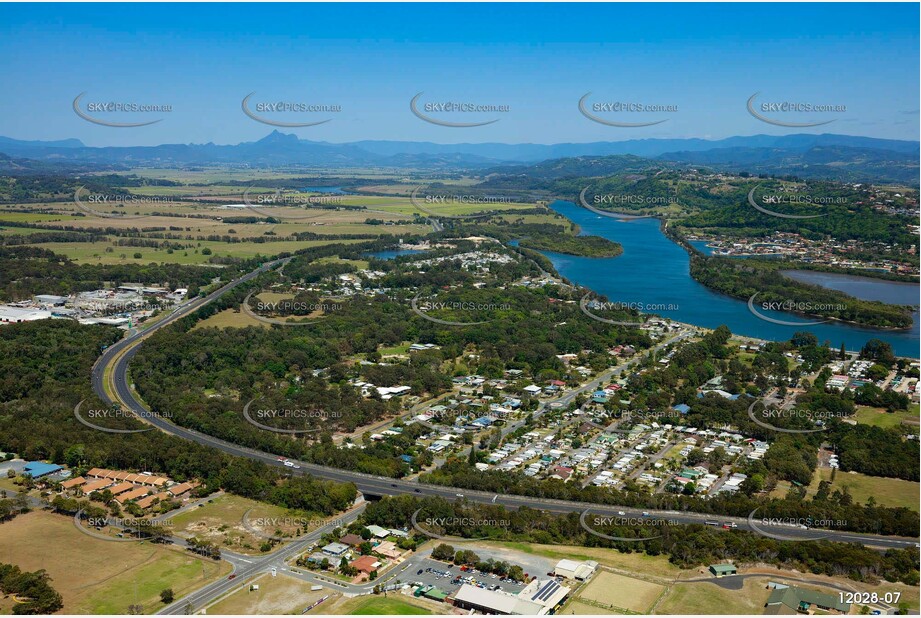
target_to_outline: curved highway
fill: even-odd
[[[97,395],[109,404],[119,403],[136,414],[142,412],[144,421],[169,434],[226,452],[231,455],[250,458],[295,474],[309,474],[329,480],[354,483],[363,494],[377,496],[416,494],[422,496],[438,496],[452,500],[465,499],[475,502],[496,504],[515,509],[526,507],[557,513],[580,513],[587,510],[596,515],[640,518],[647,512],[632,508],[482,492],[381,477],[297,461],[298,469],[289,468],[275,455],[241,446],[174,424],[150,412],[131,390],[127,375],[130,362],[147,336],[213,301],[229,291],[280,264],[285,264],[290,258],[269,262],[207,295],[182,304],[168,317],[146,329],[119,341],[105,350],[92,369],[92,384]],[[875,548],[905,548],[917,545],[917,539],[823,530],[805,530],[788,526],[758,524],[759,528],[774,535],[800,540],[821,538],[834,541],[858,543]],[[684,524],[703,524],[707,522],[734,523],[737,529],[752,530],[747,518],[687,512],[648,510],[649,516]],[[105,388],[105,377],[109,368],[117,402],[111,398]]]

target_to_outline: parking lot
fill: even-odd
[[[497,586],[503,591],[516,594],[524,588],[524,583],[504,581],[497,576],[493,577],[488,574],[461,571],[459,566],[451,565],[428,558],[423,558],[415,563],[412,569],[407,570],[400,579],[410,583],[418,583],[435,586],[448,593],[453,593],[464,583],[472,583],[472,581],[457,581],[458,577],[470,578],[486,588]]]

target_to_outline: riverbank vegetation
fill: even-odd
[[[795,312],[808,316],[817,316],[828,319],[844,321],[877,328],[908,328],[912,325],[911,309],[875,301],[860,300],[842,292],[796,281],[784,276],[781,271],[792,267],[788,261],[725,258],[692,254],[690,260],[690,273],[694,279],[714,290],[741,300],[748,300],[757,295],[753,303],[757,312],[763,313],[772,309]]]

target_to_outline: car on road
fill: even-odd
[[[294,463],[288,460],[286,460],[285,459],[284,464],[286,467],[294,467],[295,465]]]
[[[228,576],[228,580],[232,580],[236,578],[236,574],[231,574]]]
[[[728,528],[726,529],[733,528],[737,528],[738,526],[736,523],[732,522],[726,522],[723,524],[723,528]]]
[[[645,510],[642,514],[643,517],[650,517],[650,513],[646,511]]]
[[[417,488],[418,489],[414,489],[414,492],[417,493],[421,493],[421,490]]]
[[[465,497],[464,496],[463,494],[458,493],[457,492],[456,497],[461,498]]]
[[[620,516],[623,516],[627,514],[623,511],[619,511],[616,513]]]

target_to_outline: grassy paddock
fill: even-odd
[[[177,599],[230,572],[230,565],[225,562],[202,559],[181,549],[144,542],[112,542],[95,539],[75,529],[72,518],[37,510],[0,525],[0,555],[3,561],[15,564],[25,571],[46,570],[51,577],[51,584],[64,598],[64,614],[126,614],[131,604],[142,604],[146,613],[153,613],[162,607],[159,597],[161,589],[172,588]]]
[[[893,507],[905,507],[919,511],[919,495],[921,495],[921,483],[892,478],[870,476],[858,473],[851,473],[838,470],[832,483],[831,490],[847,488],[855,502],[863,504],[872,496],[879,505]],[[815,494],[821,481],[826,480],[831,480],[832,468],[817,468],[807,493],[810,497]]]

